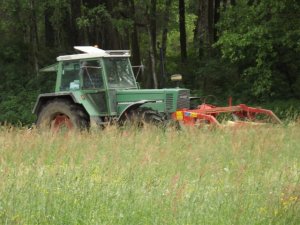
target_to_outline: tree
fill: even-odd
[[[210,0],[199,0],[198,3],[197,17],[195,30],[194,37],[194,41],[197,48],[198,46],[199,52],[199,56],[202,57],[206,57],[211,55],[211,51],[212,45],[214,42],[214,1]]]
[[[235,3],[234,7],[227,7],[226,11],[222,12],[222,19],[219,24],[220,38],[216,45],[222,52],[222,56],[238,66],[243,78],[251,88],[251,91],[254,96],[260,96],[265,98],[274,96],[281,97],[285,96],[294,97],[299,97],[300,69],[300,61],[299,57],[300,47],[300,22],[299,18],[300,10],[300,5],[299,1],[293,0],[287,0],[281,1],[277,0],[253,1],[249,4],[250,1],[244,0],[240,0]]]
[[[186,37],[185,17],[185,1],[183,0],[179,0],[179,21],[180,39],[181,57],[181,61],[184,62],[186,61],[187,57]]]
[[[164,5],[163,16],[162,28],[161,43],[161,53],[160,51],[161,57],[161,66],[160,64],[161,70],[161,76],[162,74],[161,81],[161,85],[163,86],[165,82],[166,77],[165,76],[165,62],[167,47],[167,42],[168,30],[170,14],[171,6],[173,0],[166,0]]]
[[[216,26],[220,19],[220,10],[221,0],[215,0],[214,11],[214,20],[213,25],[214,23],[213,29],[214,29],[213,33],[214,31],[214,42],[216,42],[218,38],[217,30],[217,26]]]
[[[148,34],[149,40],[149,56],[150,60],[151,70],[153,85],[154,88],[158,88],[158,81],[156,71],[156,58],[157,58],[156,41],[156,0],[150,0],[150,4],[151,5],[147,6],[147,24],[146,26]],[[147,83],[149,83],[149,78],[148,81]]]
[[[132,24],[131,39],[131,43],[132,57],[132,61],[134,66],[137,66],[141,64],[140,52],[139,41],[137,23],[137,21],[135,9],[135,5],[134,0],[130,0],[129,2],[130,8],[130,15],[132,15],[133,25]],[[135,70],[136,74],[138,70]]]
[[[37,74],[38,76],[39,70],[38,54],[39,42],[37,23],[36,10],[36,5],[35,0],[30,0],[29,4],[30,6],[30,33],[30,42],[32,54],[32,58],[33,58],[35,74]]]

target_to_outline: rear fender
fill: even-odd
[[[129,105],[124,109],[118,118],[117,122],[118,120],[118,122],[121,121],[126,118],[126,113],[132,110],[134,110],[147,103],[152,103],[157,101],[153,100],[142,100],[137,102],[136,102]]]
[[[65,99],[75,103],[79,103],[75,97],[72,93],[44,93],[46,94],[41,94],[39,95],[34,107],[32,111],[32,113],[38,115],[38,114],[44,105],[48,103],[47,102],[53,99]]]

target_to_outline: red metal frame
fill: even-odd
[[[229,106],[225,107],[218,107],[213,105],[207,104],[203,104],[199,105],[197,109],[182,109],[175,112],[172,116],[174,120],[181,121],[185,125],[191,125],[193,126],[199,124],[208,124],[216,126],[221,126],[221,125],[216,118],[219,114],[224,113],[231,113],[235,117],[237,121],[232,121],[237,125],[242,125],[252,123],[250,122],[255,122],[255,124],[261,124],[266,122],[261,120],[257,119],[257,115],[264,115],[271,119],[273,123],[282,124],[281,120],[270,110],[258,108],[250,107],[244,104],[240,104],[235,106],[231,106],[232,101],[230,98],[229,102]]]

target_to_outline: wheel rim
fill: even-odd
[[[56,132],[62,130],[72,130],[74,126],[73,125],[69,117],[63,114],[57,114],[53,119],[51,123],[51,130],[55,131]]]

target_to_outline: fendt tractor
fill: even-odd
[[[245,105],[222,107],[218,107],[204,103],[192,109],[190,107],[190,101],[198,98],[190,97],[190,90],[182,88],[148,89],[140,89],[139,85],[136,81],[129,58],[131,53],[126,50],[103,50],[95,47],[87,46],[78,46],[74,49],[84,52],[80,54],[66,55],[57,57],[58,63],[41,69],[41,72],[57,72],[55,92],[51,93],[40,94],[34,107],[33,111],[37,116],[37,127],[54,130],[58,130],[63,127],[69,129],[84,129],[94,126],[98,126],[103,127],[111,123],[123,124],[127,122],[137,122],[162,124],[168,121],[175,121],[183,125],[189,125],[210,124],[220,126],[220,122],[217,119],[217,115],[221,113],[230,113],[235,122],[239,124],[254,120],[257,114],[263,114],[268,116],[276,122],[280,123],[280,120],[274,115],[272,111],[249,107]],[[175,75],[172,79],[177,80],[181,79],[180,75]]]

